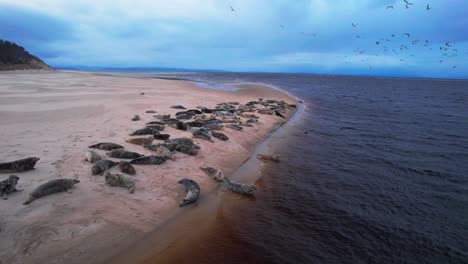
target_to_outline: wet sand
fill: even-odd
[[[197,156],[190,156],[180,153],[175,154],[175,159],[158,166],[136,166],[136,192],[130,195],[126,189],[106,186],[103,176],[92,176],[90,172],[91,164],[84,161],[84,153],[91,144],[108,141],[123,145],[126,149],[148,155],[153,154],[142,147],[126,143],[129,133],[144,126],[146,122],[156,120],[145,110],[154,110],[159,114],[173,114],[178,111],[169,107],[180,103],[190,109],[200,105],[214,107],[218,102],[237,101],[243,103],[260,98],[284,100],[289,103],[297,103],[294,99],[278,91],[260,85],[244,85],[237,91],[219,91],[202,88],[188,82],[169,80],[102,76],[90,73],[70,72],[9,72],[0,74],[0,151],[0,163],[30,156],[40,157],[35,170],[16,174],[21,178],[17,187],[25,191],[9,195],[9,200],[0,202],[0,260],[9,263],[103,263],[140,241],[151,232],[165,232],[165,238],[173,235],[169,228],[162,230],[169,222],[184,216],[185,212],[195,211],[203,217],[203,205],[211,203],[212,190],[218,186],[199,169],[200,165],[221,168],[228,177],[249,158],[256,145],[263,141],[271,132],[287,120],[276,116],[260,115],[260,122],[252,128],[245,128],[241,133],[227,128],[223,132],[231,139],[225,142],[217,140],[213,143],[194,138],[194,142],[202,147]],[[29,192],[38,185],[52,178],[78,178],[81,182],[77,184],[71,193],[60,193],[41,198],[26,206],[22,205]],[[185,177],[197,181],[203,190],[198,204],[183,208],[177,206],[185,195],[185,189],[176,182]],[[164,133],[170,134],[172,138],[185,137],[192,138],[191,133],[174,129],[166,126]],[[143,119],[135,122],[129,119],[137,113]],[[0,181],[10,174],[0,174]],[[97,152],[107,158],[104,151]]]

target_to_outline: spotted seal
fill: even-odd
[[[198,199],[201,191],[200,187],[198,183],[192,180],[185,178],[184,178],[177,182],[180,184],[183,184],[187,192],[185,197],[181,203],[180,202],[179,206],[182,207],[189,204],[195,203]]]
[[[27,158],[18,160],[10,162],[2,163],[0,163],[0,173],[6,173],[23,172],[33,170],[36,163],[41,158],[33,157],[29,157]]]
[[[141,138],[131,138],[126,140],[126,142],[132,144],[136,145],[140,145],[144,146],[152,144],[152,143],[154,140],[154,138],[148,137],[149,138],[145,138],[139,137]]]
[[[129,193],[134,193],[135,187],[135,182],[132,176],[129,175],[124,173],[120,174],[112,174],[109,172],[104,173],[106,185],[107,184],[111,186],[118,186],[123,187],[128,189]]]
[[[137,158],[130,161],[131,164],[144,165],[159,165],[163,163],[167,160],[170,159],[166,156],[160,156],[155,155],[151,156],[146,156]]]
[[[106,153],[109,157],[124,159],[134,159],[140,157],[144,156],[143,155],[135,152],[127,151],[123,149],[115,149],[111,151]]]
[[[229,138],[224,134],[220,132],[211,131],[211,135],[214,137],[224,141],[229,140]]]
[[[8,178],[0,182],[0,196],[5,200],[9,199],[8,198],[7,195],[13,192],[22,191],[22,190],[17,189],[16,186],[19,180],[19,177],[15,175],[10,175]]]
[[[104,173],[105,171],[118,164],[119,163],[109,160],[99,160],[93,165],[91,169],[92,175],[96,175]]]
[[[90,150],[86,152],[85,153],[85,160],[90,162],[93,163],[94,163],[102,159],[100,155],[94,151]]]
[[[117,149],[124,148],[124,147],[118,144],[107,142],[102,142],[104,143],[100,143],[89,146],[89,148],[101,149],[102,150],[110,151],[114,149]]]
[[[131,163],[127,161],[120,161],[119,164],[120,171],[127,174],[134,175],[136,174],[136,170],[135,169]]]
[[[80,181],[76,179],[52,179],[54,180],[49,180],[49,181],[42,184],[36,188],[30,193],[28,199],[22,204],[28,204],[35,200],[41,197],[49,195],[54,193],[67,191],[67,190],[72,188],[75,184],[79,183]]]

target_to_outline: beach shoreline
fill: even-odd
[[[176,113],[175,109],[170,109],[169,105],[182,104],[191,109],[202,103],[213,108],[217,102],[238,101],[242,103],[260,98],[284,100],[289,103],[298,104],[295,99],[285,94],[260,85],[251,85],[236,91],[218,91],[201,87],[182,81],[106,76],[94,73],[57,71],[49,73],[14,72],[0,74],[1,125],[6,128],[0,136],[9,139],[0,146],[5,154],[1,161],[18,159],[28,155],[41,157],[36,170],[20,174],[19,186],[26,190],[22,193],[11,195],[9,201],[3,201],[0,213],[5,216],[0,222],[0,226],[3,239],[0,243],[0,256],[9,263],[31,263],[44,260],[50,263],[102,263],[125,250],[174,217],[180,217],[188,211],[196,211],[216,187],[215,183],[199,170],[199,166],[219,167],[229,177],[250,157],[258,144],[262,142],[277,128],[287,122],[295,111],[288,111],[286,120],[275,116],[260,115],[261,123],[253,128],[245,128],[243,132],[225,131],[231,139],[227,142],[217,141],[213,143],[194,139],[202,148],[199,155],[193,157],[176,153],[176,160],[159,166],[137,167],[137,188],[134,195],[128,194],[124,188],[112,188],[104,184],[102,177],[91,176],[89,172],[91,165],[83,161],[83,153],[90,144],[100,141],[109,141],[122,144],[130,150],[150,154],[142,149],[124,142],[131,131],[143,127],[144,122],[155,120],[144,111],[153,109],[160,113]],[[60,177],[79,178],[81,182],[75,187],[72,194],[59,194],[41,198],[25,208],[21,203],[33,188],[47,179]],[[179,208],[177,205],[186,193],[177,182],[182,177],[192,178],[199,182],[202,188],[202,195],[199,202],[190,208]],[[168,127],[166,131],[174,137],[192,137],[186,133]],[[129,120],[135,114],[142,116],[143,121],[135,122]],[[1,174],[2,180],[9,174]]]

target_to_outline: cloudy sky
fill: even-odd
[[[0,38],[16,42],[55,67],[78,66],[107,67],[161,67],[199,69],[212,69],[248,72],[297,72],[339,74],[355,74],[433,77],[457,77],[468,78],[468,0],[412,0],[413,5],[406,8],[403,0],[196,0],[85,0],[79,1],[57,0],[0,0]]]

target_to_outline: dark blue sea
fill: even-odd
[[[177,78],[198,81],[209,87],[223,87],[227,84],[250,82],[268,84],[282,89],[304,101],[304,110],[297,113],[296,117],[282,128],[288,135],[275,145],[275,149],[283,158],[282,162],[268,165],[262,170],[262,178],[256,183],[259,190],[255,201],[247,200],[221,210],[219,224],[215,227],[209,240],[194,246],[193,252],[184,252],[186,262],[201,263],[468,263],[468,81],[459,80],[410,79],[290,74],[183,73],[145,73],[152,77]]]

